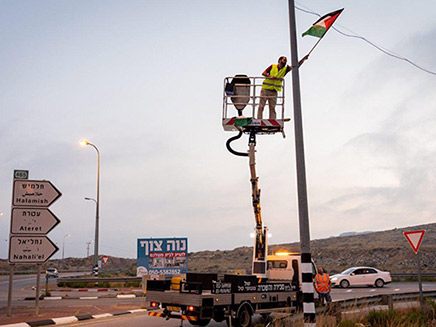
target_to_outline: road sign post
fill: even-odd
[[[419,249],[422,243],[424,235],[426,231],[424,230],[421,230],[417,231],[413,231],[405,232],[403,233],[416,255],[418,272],[418,280],[419,286],[420,300],[421,310],[422,310],[424,302],[422,288],[421,270],[420,257]]]
[[[57,246],[46,236],[50,231],[60,223],[60,220],[47,208],[63,195],[50,181],[42,180],[28,180],[28,171],[24,170],[15,170],[13,184],[11,212],[11,219],[9,243],[9,254],[8,259],[10,266],[9,293],[8,294],[8,316],[11,316],[12,289],[14,264],[37,264],[37,283],[35,301],[35,314],[39,315],[39,301],[41,265],[47,261],[51,256],[59,250]]]

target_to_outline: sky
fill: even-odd
[[[86,243],[94,239],[95,204],[84,197],[96,198],[97,153],[91,146],[79,146],[79,139],[86,138],[99,149],[101,156],[99,254],[135,259],[137,238],[188,237],[189,251],[223,250],[252,245],[255,222],[252,210],[248,159],[230,154],[224,144],[234,133],[224,131],[221,124],[224,77],[239,74],[258,76],[281,55],[290,56],[288,1],[246,0],[203,1],[199,0],[48,1],[2,0],[0,4],[0,210],[0,258],[8,257],[13,169],[28,169],[32,180],[50,180],[64,195],[50,208],[62,222],[47,236],[61,248],[52,258],[60,258],[63,248],[65,257],[86,257]],[[301,92],[311,239],[317,239],[352,231],[375,231],[435,222],[436,186],[436,76],[425,72],[404,61],[388,56],[361,39],[347,37],[331,29],[300,69]],[[308,0],[295,3],[298,8],[323,15],[334,10],[346,8],[334,25],[342,32],[356,34],[431,71],[436,71],[436,20],[436,2],[429,0],[415,2],[395,1]],[[286,76],[286,116],[292,118],[285,126],[286,139],[281,134],[258,136],[256,154],[263,219],[271,234],[270,244],[295,242],[299,239],[292,97],[292,76]],[[319,17],[296,9],[299,58],[303,57],[318,40],[312,36],[300,37]],[[248,137],[233,143],[240,152],[247,149]]]

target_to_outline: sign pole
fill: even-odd
[[[420,256],[420,252],[418,252],[416,256],[417,256],[418,275],[419,288],[420,298],[420,302],[421,310],[422,312],[424,302],[423,295],[422,286],[421,271]]]
[[[38,264],[37,267],[37,283],[36,287],[35,304],[35,315],[38,316],[39,314],[39,303],[40,285],[40,278],[41,268],[41,264]]]
[[[9,282],[8,297],[8,303],[7,316],[11,317],[12,299],[12,294],[13,282],[14,266],[12,263],[10,266]]]

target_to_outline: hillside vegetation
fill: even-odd
[[[420,251],[422,272],[436,272],[436,224],[429,224],[419,226],[362,234],[314,240],[310,243],[312,255],[318,266],[324,267],[329,273],[339,272],[353,266],[366,265],[393,272],[408,272],[417,273],[416,256],[403,235],[403,231],[425,229],[426,233]],[[189,254],[189,272],[211,272],[226,273],[231,271],[240,270],[251,273],[252,247],[240,247],[233,250],[202,251]],[[67,258],[63,260],[51,260],[42,267],[43,271],[49,267],[56,267],[64,271],[91,271],[91,258]],[[108,264],[101,269],[103,273],[123,272],[132,275],[136,273],[136,259],[128,259],[109,256]],[[270,253],[280,250],[287,250],[293,252],[299,252],[299,244],[295,242],[290,244],[270,245]],[[15,271],[36,271],[36,265],[16,265]],[[10,269],[7,260],[0,260],[0,271],[6,272]]]

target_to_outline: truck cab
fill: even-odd
[[[290,280],[297,288],[301,289],[301,285],[302,275],[300,267],[301,265],[301,257],[299,253],[294,253],[283,251],[279,251],[274,254],[267,256],[267,271],[266,275],[269,280]],[[317,269],[315,264],[312,259],[312,273],[315,277]]]

